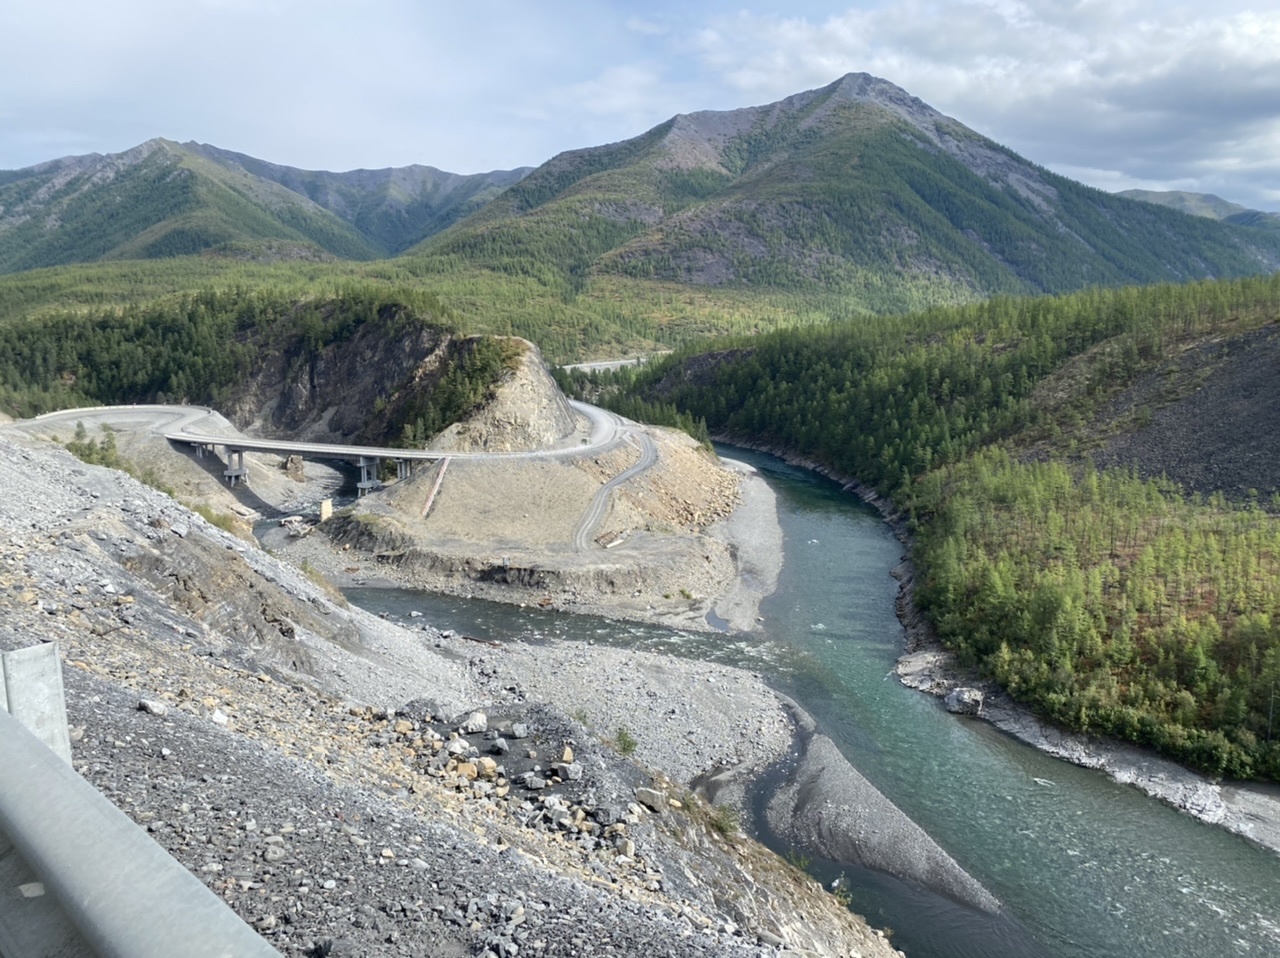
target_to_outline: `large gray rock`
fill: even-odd
[[[637,788],[635,793],[637,801],[654,812],[661,813],[668,807],[667,797],[663,792],[649,788]]]
[[[981,713],[984,697],[981,691],[973,688],[959,687],[948,693],[944,700],[945,707],[952,713],[970,715],[977,715]]]

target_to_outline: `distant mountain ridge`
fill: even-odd
[[[16,171],[0,171],[0,273],[103,259],[148,258],[191,254],[229,243],[276,241],[314,246],[335,257],[360,260],[391,256],[479,207],[528,171],[520,170],[463,176],[425,167],[332,173],[298,170],[202,144],[180,144],[157,138],[122,153],[66,157]]]
[[[0,174],[0,273],[95,260],[179,256],[215,249],[240,256],[376,259],[403,254],[407,270],[426,283],[434,276],[523,312],[518,319],[537,325],[547,310],[531,305],[538,289],[564,302],[614,281],[836,294],[860,312],[894,312],[991,296],[1064,292],[1092,285],[1121,285],[1252,274],[1280,269],[1280,231],[1201,217],[1095,190],[1039,167],[888,82],[864,73],[850,76],[760,107],[681,114],[630,140],[561,153],[539,167],[463,176],[425,166],[335,173],[294,169],[210,145],[153,140],[121,155],[72,157]]]
[[[1280,229],[1280,212],[1266,212],[1248,208],[1226,200],[1216,195],[1181,191],[1154,191],[1138,189],[1119,191],[1116,195],[1168,207],[1193,215],[1205,217],[1238,225]]]
[[[278,184],[309,199],[351,225],[377,245],[384,255],[395,255],[487,204],[493,197],[531,172],[532,166],[467,175],[453,173],[422,165],[372,170],[360,169],[345,172],[309,171],[280,165],[205,144],[187,143],[182,146],[229,167],[238,167],[253,175]]]
[[[482,268],[509,273],[541,257],[543,272],[561,263],[572,288],[590,276],[608,273],[709,286],[736,284],[852,289],[866,296],[871,310],[901,309],[998,293],[1060,292],[1089,285],[1139,283],[1264,272],[1280,267],[1280,239],[1112,196],[1046,171],[941,113],[888,81],[865,74],[850,74],[825,87],[763,106],[679,115],[637,137],[610,145],[561,153],[527,176],[482,210],[421,244],[413,254],[468,259]]]

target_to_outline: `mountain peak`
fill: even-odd
[[[919,129],[932,133],[938,121],[949,120],[946,116],[900,87],[887,80],[865,73],[848,73],[822,90],[842,100],[871,103],[889,110]]]

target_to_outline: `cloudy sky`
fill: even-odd
[[[760,0],[626,3],[607,0],[444,3],[440,0],[7,0],[0,8],[0,170],[70,154],[120,151],[154,136],[206,142],[287,165],[336,170],[424,163],[460,173],[538,164],[561,150],[624,139],[677,113],[763,104],[861,70],[883,77],[1039,164],[1105,189],[1136,187],[1212,192],[1251,207],[1280,210],[1280,3],[1228,0],[1181,5],[1151,0]]]

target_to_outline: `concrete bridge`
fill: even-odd
[[[64,421],[91,420],[142,428],[172,442],[191,445],[199,458],[224,448],[226,468],[223,474],[231,485],[248,480],[244,459],[245,452],[261,452],[285,456],[296,455],[306,458],[350,461],[360,469],[359,495],[379,487],[378,475],[383,459],[396,462],[398,479],[410,476],[414,462],[448,459],[525,459],[575,456],[611,448],[632,434],[634,426],[615,414],[585,403],[569,400],[571,406],[591,422],[592,432],[586,440],[571,436],[559,444],[544,449],[520,452],[455,452],[255,438],[227,435],[215,430],[226,427],[211,408],[199,406],[145,405],[88,407],[52,412],[24,422],[23,426]]]
[[[217,447],[222,446],[226,451],[224,475],[233,487],[239,481],[247,481],[247,470],[244,464],[244,452],[265,452],[284,456],[293,455],[309,458],[346,460],[356,465],[361,470],[357,488],[360,495],[378,487],[381,462],[385,459],[396,462],[398,480],[411,476],[412,463],[416,461],[435,461],[453,457],[457,454],[436,451],[260,439],[235,438],[184,431],[163,433],[170,442],[189,444],[194,447],[198,458],[215,453]]]

